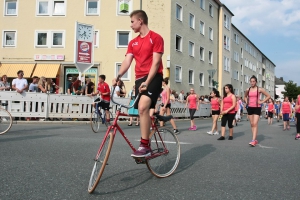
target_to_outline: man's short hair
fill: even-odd
[[[17,73],[17,75],[21,73],[24,73],[23,70],[19,70]]]
[[[38,79],[40,77],[36,76],[31,77],[34,79]]]
[[[140,19],[142,19],[144,24],[147,25],[148,25],[148,17],[145,11],[141,10],[135,10],[131,12],[130,17],[135,16]]]
[[[103,75],[99,75],[99,78],[103,79],[105,82],[106,76],[102,74]]]

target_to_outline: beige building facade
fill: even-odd
[[[250,75],[249,67],[246,67],[243,55],[249,54],[244,48],[244,41],[234,45],[234,32],[239,33],[241,39],[246,41],[262,55],[261,61],[253,57],[246,58],[258,67],[261,63],[261,86],[272,90],[275,65],[265,56],[241,33],[230,23],[233,15],[227,7],[217,0],[183,0],[179,1],[171,0],[70,0],[2,0],[0,7],[4,14],[0,18],[0,24],[2,44],[0,51],[1,58],[0,75],[8,74],[10,78],[16,77],[16,72],[20,69],[25,70],[25,77],[29,79],[34,76],[44,76],[48,78],[55,78],[60,87],[59,92],[65,94],[68,83],[68,79],[72,76],[78,76],[78,71],[75,66],[74,60],[75,36],[75,21],[94,25],[94,66],[86,72],[85,76],[90,77],[96,84],[99,73],[108,76],[106,81],[109,85],[116,75],[126,53],[128,42],[137,35],[131,30],[129,15],[131,11],[141,8],[147,12],[149,19],[149,28],[163,36],[165,45],[163,59],[164,77],[170,77],[170,88],[178,92],[182,90],[188,92],[190,88],[194,88],[197,93],[202,95],[209,94],[217,81],[219,90],[225,83],[233,83],[237,94],[241,94],[242,90],[248,87],[244,82],[240,86],[241,78],[246,81],[245,75]],[[128,92],[134,83],[134,61],[128,72],[122,77]],[[239,52],[239,62],[234,62],[234,51]],[[239,71],[239,80],[234,80],[233,76],[233,71]]]

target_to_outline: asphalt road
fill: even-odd
[[[282,124],[277,122],[270,126],[266,124],[265,120],[260,121],[258,139],[260,144],[255,147],[249,147],[251,135],[249,122],[244,121],[234,128],[234,140],[217,141],[218,136],[211,136],[206,133],[211,125],[211,119],[196,120],[198,131],[188,131],[189,120],[175,121],[181,133],[178,137],[181,143],[181,158],[179,166],[173,175],[167,178],[161,179],[155,177],[150,173],[145,165],[137,165],[130,156],[131,151],[120,135],[116,137],[107,168],[95,192],[91,195],[87,191],[88,183],[93,164],[93,159],[103,136],[103,132],[95,134],[87,124],[50,124],[38,122],[34,124],[14,124],[11,130],[4,135],[0,136],[0,149],[1,153],[0,172],[0,199],[23,199],[70,199],[74,200],[95,199],[244,199],[300,199],[300,141],[294,140],[295,132],[295,126],[289,131],[282,132]],[[137,147],[140,136],[139,128],[134,126],[129,127],[124,122],[122,126],[130,140]]]

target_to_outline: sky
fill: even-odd
[[[276,77],[283,77],[285,82],[291,80],[299,86],[300,86],[300,0],[220,0],[234,15],[231,22],[268,58],[276,65],[275,72]]]

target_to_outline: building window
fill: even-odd
[[[209,13],[212,18],[213,16],[213,7],[210,3],[209,5]]]
[[[201,73],[200,72],[199,77],[200,86],[204,86],[204,75],[205,74]]]
[[[5,15],[9,15],[13,16],[17,15],[17,0],[5,0]]]
[[[235,51],[234,54],[234,61],[239,62],[239,53]]]
[[[239,37],[235,32],[234,34],[234,42],[237,44],[239,44]]]
[[[35,45],[36,47],[49,48],[53,47],[54,48],[63,48],[65,45],[65,32],[63,31],[37,31],[36,34],[36,40]]]
[[[182,37],[178,35],[176,35],[176,40],[175,47],[176,45],[176,50],[182,52]]]
[[[175,69],[175,81],[177,82],[181,82],[182,81],[181,76],[182,78],[182,68],[180,66],[176,66]]]
[[[58,1],[54,0],[55,1],[49,0],[37,0],[37,15],[49,15],[64,16],[66,13],[66,9],[65,2],[66,4],[65,0]]]
[[[209,87],[213,87],[212,80],[211,76],[209,74],[208,81]]]
[[[209,28],[209,39],[212,40],[213,40],[213,30],[210,26]]]
[[[230,38],[228,36],[224,35],[224,47],[226,50],[230,50]]]
[[[176,4],[176,16],[177,20],[182,21],[182,7],[180,5]]]
[[[229,64],[230,60],[230,59],[225,56],[224,57],[224,71],[226,71],[230,72],[230,62]]]
[[[194,43],[190,41],[189,42],[189,56],[194,57]]]
[[[129,70],[127,70],[125,74],[121,77],[121,80],[126,80],[126,81],[130,80],[129,73],[127,73],[131,71]],[[115,77],[118,77],[119,74],[118,73],[121,67],[121,63],[116,63],[115,73]]]
[[[15,47],[16,45],[16,31],[4,31],[3,38],[4,36],[3,41],[3,46],[6,47]]]
[[[98,48],[99,46],[99,31],[97,30],[95,31],[94,32],[94,47]]]
[[[226,27],[229,31],[230,29],[230,21],[229,17],[225,14],[224,15],[224,23],[225,29]]]
[[[204,22],[200,21],[200,34],[204,35],[205,33],[205,26]]]
[[[209,53],[209,64],[213,64],[213,54],[210,50]]]
[[[97,0],[86,0],[86,15],[99,15],[100,11],[99,6],[99,1]]]
[[[117,47],[120,48],[127,47],[129,42],[129,33],[131,32],[127,31],[117,31]]]
[[[195,29],[195,16],[194,15],[190,13],[189,22],[189,24],[190,28]]]
[[[132,0],[117,0],[117,14],[120,15],[129,15],[132,11]]]
[[[204,61],[204,48],[202,47],[200,47],[200,60],[203,61]]]
[[[200,8],[204,10],[205,10],[205,0],[200,0]]]
[[[193,70],[189,70],[188,76],[189,74],[188,81],[189,79],[189,84],[194,84],[194,71]]]

